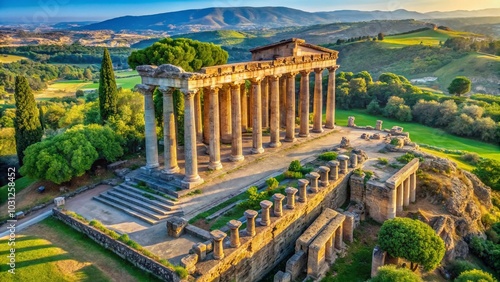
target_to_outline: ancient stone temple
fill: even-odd
[[[236,162],[244,161],[242,135],[247,128],[252,127],[252,154],[261,154],[264,150],[262,135],[264,130],[269,128],[270,136],[269,148],[280,147],[281,141],[294,142],[297,137],[307,137],[309,133],[309,119],[311,94],[313,94],[313,109],[314,117],[312,132],[323,132],[323,127],[334,128],[335,106],[335,75],[338,52],[308,43],[301,39],[293,38],[250,50],[254,61],[206,67],[197,72],[185,72],[182,68],[171,65],[151,66],[138,66],[137,70],[142,78],[142,84],[136,86],[144,96],[145,104],[146,170],[160,170],[158,156],[158,142],[155,127],[155,111],[153,101],[153,92],[156,87],[163,93],[164,167],[160,169],[163,174],[178,173],[176,134],[172,93],[176,88],[184,94],[185,100],[184,140],[185,172],[182,186],[189,189],[204,182],[198,173],[197,141],[207,144],[210,157],[209,168],[215,170],[221,169],[220,143],[231,144],[231,161]],[[323,100],[322,78],[328,74],[328,85],[325,104]],[[314,94],[309,91],[310,75],[313,71],[315,75]],[[298,102],[296,104],[296,79],[300,75]],[[326,105],[326,124],[322,124],[323,105]],[[284,139],[280,139],[280,130],[283,126],[287,130]],[[298,133],[296,135],[296,116],[301,117]],[[251,85],[247,95],[246,81]]]

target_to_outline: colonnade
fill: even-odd
[[[388,193],[387,215],[387,219],[391,219],[396,217],[397,212],[402,212],[404,207],[409,206],[410,202],[413,203],[416,201],[416,192],[417,180],[416,173],[419,167],[419,159],[415,158],[406,165],[398,172],[393,176],[387,180],[385,185],[389,188]]]

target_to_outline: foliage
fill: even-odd
[[[379,240],[379,244],[383,250],[387,251],[391,256],[404,258],[410,261],[412,270],[416,269],[420,263],[426,271],[433,270],[439,265],[445,254],[445,246],[443,241],[430,226],[422,222],[408,218],[395,218],[384,222],[378,235]]]
[[[117,112],[117,97],[118,93],[114,74],[112,61],[108,50],[104,49],[103,57],[100,70],[99,89],[98,91],[99,95],[100,114],[102,123],[106,122],[110,117],[114,116]]]
[[[471,88],[471,81],[466,77],[462,76],[458,76],[452,81],[447,90],[451,94],[453,94],[459,96],[466,93],[470,92]]]
[[[412,116],[410,107],[406,105],[404,100],[405,99],[394,96],[393,96],[389,98],[389,99],[386,106],[383,112],[385,117],[386,116],[401,121],[410,121],[412,120]]]
[[[474,174],[478,176],[481,181],[490,187],[495,190],[500,191],[500,162],[495,160],[490,159],[486,159],[479,162],[479,163],[473,171]]]
[[[319,160],[326,161],[331,161],[337,159],[338,154],[334,152],[327,152],[320,154],[318,157]]]
[[[481,270],[475,269],[473,270],[469,270],[464,272],[458,276],[455,280],[455,282],[497,282],[497,280],[490,274]]]
[[[368,104],[367,109],[368,113],[375,115],[379,115],[383,113],[383,111],[381,107],[380,106],[379,102],[375,99],[374,99]]]
[[[170,64],[182,67],[185,71],[197,71],[203,67],[217,65],[226,63],[228,58],[228,53],[222,49],[222,48],[211,43],[203,43],[199,41],[183,38],[174,39],[170,38],[165,38],[142,50],[132,52],[128,60],[130,66],[135,69],[139,65],[153,64],[154,65]]]
[[[390,162],[385,158],[378,158],[378,163],[382,165],[386,165]]]
[[[406,164],[413,160],[414,158],[418,158],[412,153],[410,153],[408,152],[403,155],[397,158],[398,161]],[[418,157],[421,163],[422,162],[425,160],[421,157]]]
[[[300,172],[302,168],[302,165],[301,165],[299,160],[295,160],[291,162],[289,166],[288,171],[295,172]]]
[[[258,207],[259,207],[261,201],[269,199],[269,195],[268,191],[265,191],[259,192],[257,187],[255,186],[251,186],[246,192],[247,198],[248,199],[238,204],[239,207],[247,209],[254,209]]]
[[[270,178],[266,180],[267,188],[268,190],[272,190],[277,188],[279,185],[278,179],[277,181],[276,178]]]
[[[476,153],[466,153],[459,158],[466,162],[473,165],[477,165],[481,159],[479,155]]]
[[[15,136],[17,153],[20,165],[22,165],[25,152],[24,151],[31,145],[41,140],[43,133],[39,117],[39,112],[32,92],[27,79],[23,76],[17,76],[15,83],[16,116],[14,125],[15,129]]]
[[[378,33],[377,38],[377,40],[381,41],[384,40],[385,35],[383,34],[385,33],[380,33],[382,32]]]
[[[179,146],[185,145],[184,144],[184,109],[185,105],[184,96],[182,92],[176,89],[173,93],[174,113],[175,118],[176,122],[176,130],[177,142]]]
[[[16,153],[15,132],[14,128],[0,128],[0,156],[4,156],[17,154]]]
[[[484,239],[479,237],[473,237],[470,242],[469,247],[472,253],[479,257],[482,261],[493,269],[498,273],[500,273],[500,245],[496,244],[489,240]]]
[[[284,177],[287,179],[302,179],[304,176],[302,172],[296,172],[287,170],[287,171],[284,172]]]
[[[58,184],[69,181],[74,177],[83,175],[92,165],[97,159],[104,159],[108,161],[114,161],[124,153],[120,145],[120,138],[110,128],[97,125],[91,125],[89,126],[79,126],[62,134],[49,138],[28,147],[25,152],[24,165],[20,168],[21,175],[27,175],[33,178],[49,180]]]
[[[458,259],[450,262],[446,267],[447,271],[450,273],[450,277],[451,279],[455,279],[457,277],[462,273],[469,270],[478,269],[478,267],[466,260],[462,259]]]
[[[370,282],[420,282],[423,280],[419,276],[410,270],[405,268],[398,268],[393,265],[384,265],[379,268],[377,275],[370,280]]]

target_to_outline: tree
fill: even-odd
[[[463,94],[470,92],[471,88],[471,82],[467,77],[463,76],[457,76],[451,83],[448,88],[448,92],[453,95],[460,96]]]
[[[93,77],[92,72],[90,68],[86,68],[83,74],[83,75],[86,80],[90,80],[89,81],[93,79]]]
[[[385,36],[384,33],[378,33],[377,38],[379,41],[385,40],[384,39]]]
[[[367,85],[368,85],[374,82],[373,81],[372,77],[370,73],[366,71],[362,71],[354,75],[354,78],[363,78],[365,80],[366,84]]]
[[[460,274],[455,280],[455,282],[497,282],[497,281],[492,275],[488,273],[478,269],[476,269],[472,270],[466,271]]]
[[[27,79],[23,76],[17,76],[15,82],[15,91],[16,113],[15,124],[14,122],[15,131],[16,147],[20,166],[23,164],[24,150],[29,146],[40,141],[42,137],[43,133],[39,117],[39,112],[32,92]]]
[[[420,263],[426,271],[434,270],[439,264],[445,255],[445,245],[443,241],[430,226],[420,221],[407,218],[396,218],[385,221],[380,230],[378,235],[380,247],[394,257],[400,257],[411,261],[411,268],[414,272]]]
[[[100,73],[99,88],[98,92],[99,94],[100,111],[101,119],[102,123],[106,122],[110,117],[115,115],[117,111],[117,98],[118,94],[111,58],[108,50],[104,49],[103,59],[102,60]]]
[[[386,265],[379,268],[377,275],[370,280],[370,282],[421,282],[422,280],[418,275],[408,269],[404,268],[397,268],[393,265]]]
[[[400,121],[410,121],[412,120],[412,116],[410,107],[406,105],[404,99],[399,97],[393,96],[388,100],[388,102],[384,110],[384,115],[388,117],[394,118]]]
[[[382,114],[382,110],[380,106],[378,101],[375,99],[368,104],[367,108],[367,112],[374,115],[378,115]]]
[[[495,160],[490,159],[486,159],[479,162],[479,163],[473,171],[473,172],[482,182],[490,187],[495,190],[500,191],[500,162]]]

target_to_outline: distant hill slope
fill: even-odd
[[[289,26],[301,26],[339,22],[357,22],[377,20],[422,19],[434,18],[438,16],[443,18],[456,17],[453,12],[436,12],[428,14],[399,9],[394,11],[368,11],[346,10],[319,12],[310,12],[284,7],[226,7],[222,8],[215,8],[197,9],[141,16],[124,16],[80,27],[74,27],[78,30],[111,30],[115,31],[126,30],[150,30],[167,32],[172,35],[176,34],[221,29],[229,29],[244,30],[260,28],[275,28]],[[468,17],[487,16],[498,16],[500,9],[486,9],[479,12],[471,11],[460,11],[460,16]]]

